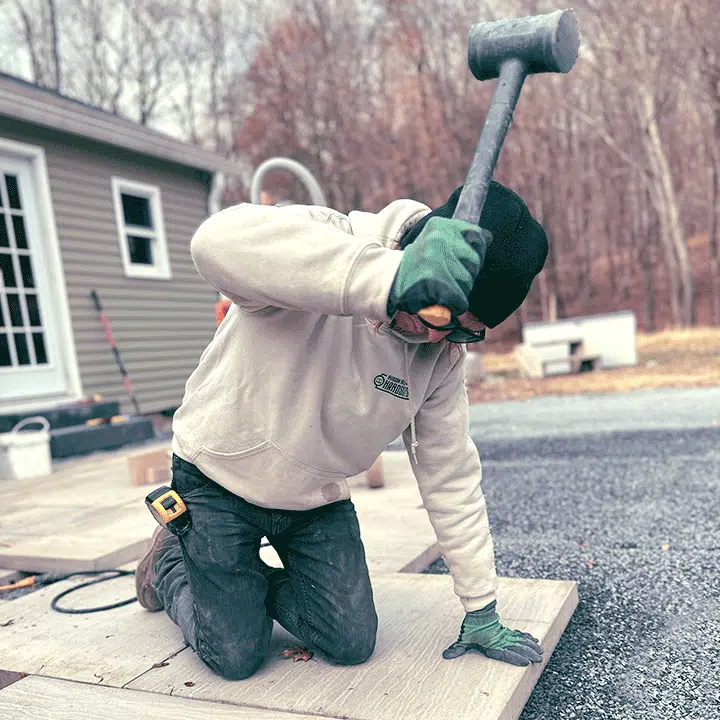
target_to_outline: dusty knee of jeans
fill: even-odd
[[[328,654],[328,660],[333,663],[339,665],[352,665],[361,664],[367,661],[373,654],[375,646],[375,634],[362,638],[355,638],[339,643],[336,651]]]
[[[209,647],[202,643],[198,650],[198,654],[206,665],[215,672],[227,680],[242,680],[251,677],[259,668],[263,662],[264,656],[262,650],[258,648],[256,644],[238,641],[225,643],[217,647]]]
[[[359,665],[369,660],[375,650],[375,637],[365,642],[358,642],[346,643],[340,647],[336,653],[328,659],[337,665]]]

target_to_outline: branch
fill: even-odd
[[[645,184],[648,184],[649,178],[649,174],[647,168],[643,166],[619,146],[612,136],[603,128],[597,120],[578,108],[568,104],[565,104],[568,111],[583,121],[594,130],[597,134],[606,144],[610,148],[625,162],[635,170],[640,176]]]

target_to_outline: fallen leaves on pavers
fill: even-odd
[[[313,652],[306,648],[298,647],[292,647],[286,646],[286,649],[282,651],[282,656],[286,658],[292,658],[294,662],[301,661],[308,662],[313,656]]]

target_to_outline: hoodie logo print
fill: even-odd
[[[401,399],[408,400],[409,396],[408,386],[406,380],[387,374],[383,373],[378,375],[374,379],[374,384],[377,389],[392,395]]]

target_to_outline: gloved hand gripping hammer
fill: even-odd
[[[474,24],[470,30],[468,61],[473,75],[480,81],[497,78],[497,82],[481,136],[453,217],[478,225],[493,173],[526,75],[547,72],[568,73],[576,62],[580,41],[580,35],[576,16],[572,10],[559,10],[549,14]],[[451,312],[440,304],[420,310],[418,314],[427,322],[439,328],[451,322]]]

